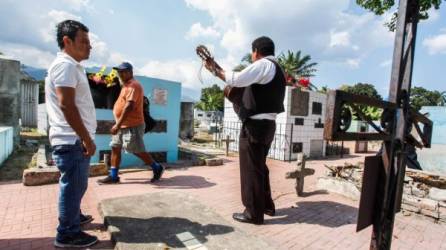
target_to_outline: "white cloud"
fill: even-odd
[[[392,64],[392,60],[388,59],[390,60],[386,60],[382,62],[381,62],[379,66],[382,67],[387,67],[391,65]]]
[[[41,68],[48,68],[48,67],[54,59],[55,55],[50,52],[38,49],[38,48],[27,45],[20,44],[14,43],[16,44],[6,43],[0,43],[0,47],[2,48],[2,53],[4,53],[6,57],[17,60],[24,64],[34,67]]]
[[[190,28],[188,32],[186,33],[185,38],[187,39],[191,39],[199,37],[212,38],[218,38],[220,35],[220,33],[213,28],[211,27],[206,27],[206,28],[201,25],[201,23],[194,23]]]
[[[440,19],[440,10],[437,10],[433,8],[431,8],[428,12],[429,18],[427,20],[423,20],[423,23],[433,23]]]
[[[355,69],[359,68],[361,60],[358,58],[350,58],[345,61],[347,65],[353,69]]]
[[[46,15],[42,17],[43,21],[47,24],[42,28],[40,30],[40,34],[43,40],[48,43],[53,43],[55,40],[55,33],[56,35],[55,29],[56,25],[60,22],[69,19],[79,21],[81,21],[81,17],[65,11],[55,10],[50,10],[47,15]]]
[[[350,35],[347,31],[339,32],[333,32],[332,30],[330,38],[330,47],[343,46],[349,46],[350,44]]]
[[[215,83],[221,83],[221,81],[216,78],[209,73],[204,67],[201,67],[201,62],[198,60],[178,59],[180,60],[163,61],[153,60],[146,63],[140,68],[136,67],[135,74],[175,81],[181,82],[183,88],[191,89],[195,92],[199,93],[202,88]],[[200,77],[201,79],[204,82],[200,82]]]
[[[423,40],[423,46],[427,48],[428,49],[428,53],[432,55],[439,54],[446,54],[446,31],[442,30],[443,33],[435,36],[432,36]]]
[[[371,13],[355,14],[349,11],[350,0],[300,0],[298,5],[295,0],[282,0],[279,5],[276,1],[266,0],[223,0],[217,1],[195,0],[184,0],[189,7],[207,12],[212,18],[212,27],[221,34],[220,46],[231,56],[235,58],[240,58],[250,50],[250,43],[254,38],[264,35],[270,36],[276,43],[277,54],[287,50],[301,50],[306,54],[310,54],[315,61],[344,62],[353,58],[362,58],[379,48],[393,46],[393,34],[383,25],[387,17],[377,17]]]
[[[200,68],[199,62],[195,60],[182,60],[164,61],[160,61],[154,60],[146,63],[139,69],[137,69],[135,73],[143,75],[181,82],[185,87],[194,88],[198,87],[200,83],[197,78],[198,69]]]
[[[76,11],[79,11],[83,9],[91,7],[90,6],[90,0],[63,0],[63,2],[71,8]]]

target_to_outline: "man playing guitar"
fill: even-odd
[[[214,61],[210,54],[203,56],[200,52],[200,45],[196,51],[205,62],[205,67],[216,76],[226,82],[225,96],[234,104],[234,108],[242,122],[239,144],[239,157],[242,200],[245,210],[241,213],[234,213],[232,218],[241,222],[257,224],[264,224],[264,214],[275,216],[275,206],[271,196],[268,168],[266,164],[266,158],[275,134],[276,125],[275,121],[277,114],[284,111],[284,102],[286,78],[274,55],[275,45],[270,38],[264,36],[256,39],[252,42],[252,59],[253,63],[240,72],[225,71]]]

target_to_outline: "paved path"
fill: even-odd
[[[346,161],[359,161],[364,158],[360,157],[339,160],[309,161],[306,166],[316,169],[316,174],[308,178],[305,183],[306,197],[300,198],[295,195],[293,180],[285,179],[285,173],[293,168],[293,165],[278,161],[269,161],[273,197],[276,203],[277,217],[266,217],[265,225],[258,226],[234,222],[231,218],[232,213],[243,210],[240,200],[239,175],[237,158],[227,158],[224,166],[212,167],[197,167],[167,171],[162,181],[154,186],[147,181],[151,174],[147,171],[125,174],[121,176],[122,185],[96,185],[97,178],[90,178],[89,187],[82,204],[83,211],[93,215],[96,219],[84,229],[101,238],[101,243],[95,246],[96,249],[113,249],[109,234],[104,230],[97,206],[102,199],[170,190],[185,192],[196,197],[201,202],[209,206],[230,223],[244,231],[263,238],[271,245],[278,249],[368,249],[371,232],[370,228],[356,234],[355,229],[358,203],[338,195],[330,194],[315,188],[316,178],[325,171],[323,164],[341,164]],[[57,224],[57,203],[58,185],[50,185],[35,187],[25,187],[20,183],[2,182],[0,186],[0,249],[53,249],[52,244]],[[392,249],[446,249],[446,226],[417,216],[403,216],[399,214],[396,220]]]

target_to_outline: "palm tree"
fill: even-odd
[[[286,73],[296,78],[305,77],[311,77],[315,75],[313,73],[317,71],[314,67],[318,64],[314,62],[310,63],[311,57],[310,55],[305,55],[301,57],[301,52],[300,50],[294,53],[288,49],[287,54],[281,53],[278,58],[278,62],[282,67]]]
[[[437,105],[440,106],[445,106],[446,102],[446,91],[443,91],[439,93],[439,96],[437,101]]]
[[[245,68],[250,64],[252,64],[252,60],[251,55],[249,52],[242,57],[241,62],[240,64],[233,68],[233,71],[238,72],[242,71]]]

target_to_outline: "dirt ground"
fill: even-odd
[[[0,181],[5,181],[22,180],[23,170],[32,167],[36,165],[35,159],[33,159],[34,154],[38,151],[38,145],[26,144],[26,140],[34,140],[43,143],[47,140],[46,137],[34,131],[30,131],[26,132],[21,132],[20,144],[19,148],[14,150],[14,151],[4,163],[0,167]]]

